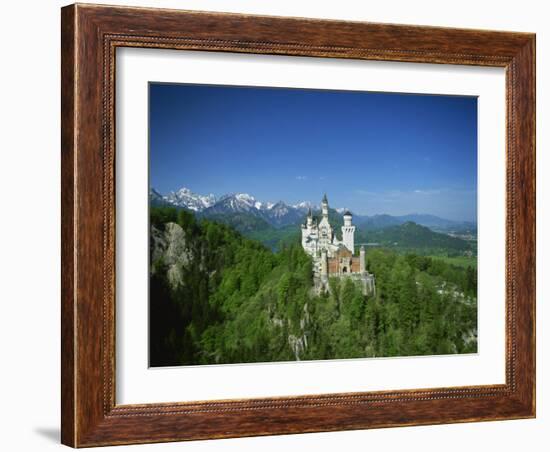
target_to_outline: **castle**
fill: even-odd
[[[360,284],[364,295],[375,292],[375,277],[365,269],[365,246],[360,247],[359,256],[354,256],[355,241],[354,241],[355,227],[352,223],[352,214],[347,210],[343,215],[344,224],[341,228],[342,240],[338,239],[329,221],[329,208],[326,193],[321,202],[321,219],[319,223],[314,219],[310,208],[305,223],[301,225],[302,235],[302,245],[305,252],[313,258],[314,286],[317,292],[327,291],[329,287],[329,277],[350,278]]]

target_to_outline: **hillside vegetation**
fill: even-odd
[[[477,348],[477,274],[471,267],[461,268],[433,258],[381,249],[368,250],[366,267],[376,276],[376,295],[367,297],[349,280],[332,279],[330,293],[318,296],[312,292],[311,258],[303,252],[298,240],[283,244],[278,252],[242,235],[230,226],[206,219],[197,220],[191,212],[163,207],[151,207],[150,330],[150,365],[155,366],[282,361],[460,353],[475,352]]]
[[[385,246],[403,249],[419,249],[428,250],[433,253],[439,251],[463,252],[473,249],[467,241],[441,233],[435,232],[427,227],[411,222],[408,222],[401,225],[392,226],[378,230],[359,230],[356,237],[356,241],[361,242],[373,242]]]

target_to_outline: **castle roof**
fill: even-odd
[[[336,259],[343,257],[350,257],[354,254],[349,250],[344,245],[340,244],[334,254]]]
[[[344,216],[352,216],[352,213],[348,210],[347,209],[343,215]]]
[[[328,205],[328,201],[326,193],[325,193],[322,200],[323,203],[327,203]]]

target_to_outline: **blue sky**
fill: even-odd
[[[393,215],[416,213],[431,214],[454,220],[475,220],[477,208],[477,103],[476,97],[418,95],[342,91],[169,84],[150,84],[150,185],[163,194],[184,186],[199,194],[249,193],[262,201],[294,203],[307,200],[318,203],[326,191],[331,206],[347,208],[357,213],[368,215],[387,213]]]

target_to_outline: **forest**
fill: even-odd
[[[369,249],[366,256],[366,267],[376,277],[376,293],[366,297],[351,280],[330,279],[330,292],[320,295],[313,293],[311,258],[304,253],[298,240],[283,244],[275,251],[256,240],[244,236],[228,225],[209,219],[198,219],[190,212],[167,207],[152,207],[150,213],[151,232],[150,249],[150,323],[149,327],[150,367],[163,366],[333,359],[473,353],[477,351],[477,270],[472,266],[457,266],[438,258],[381,247]]]

